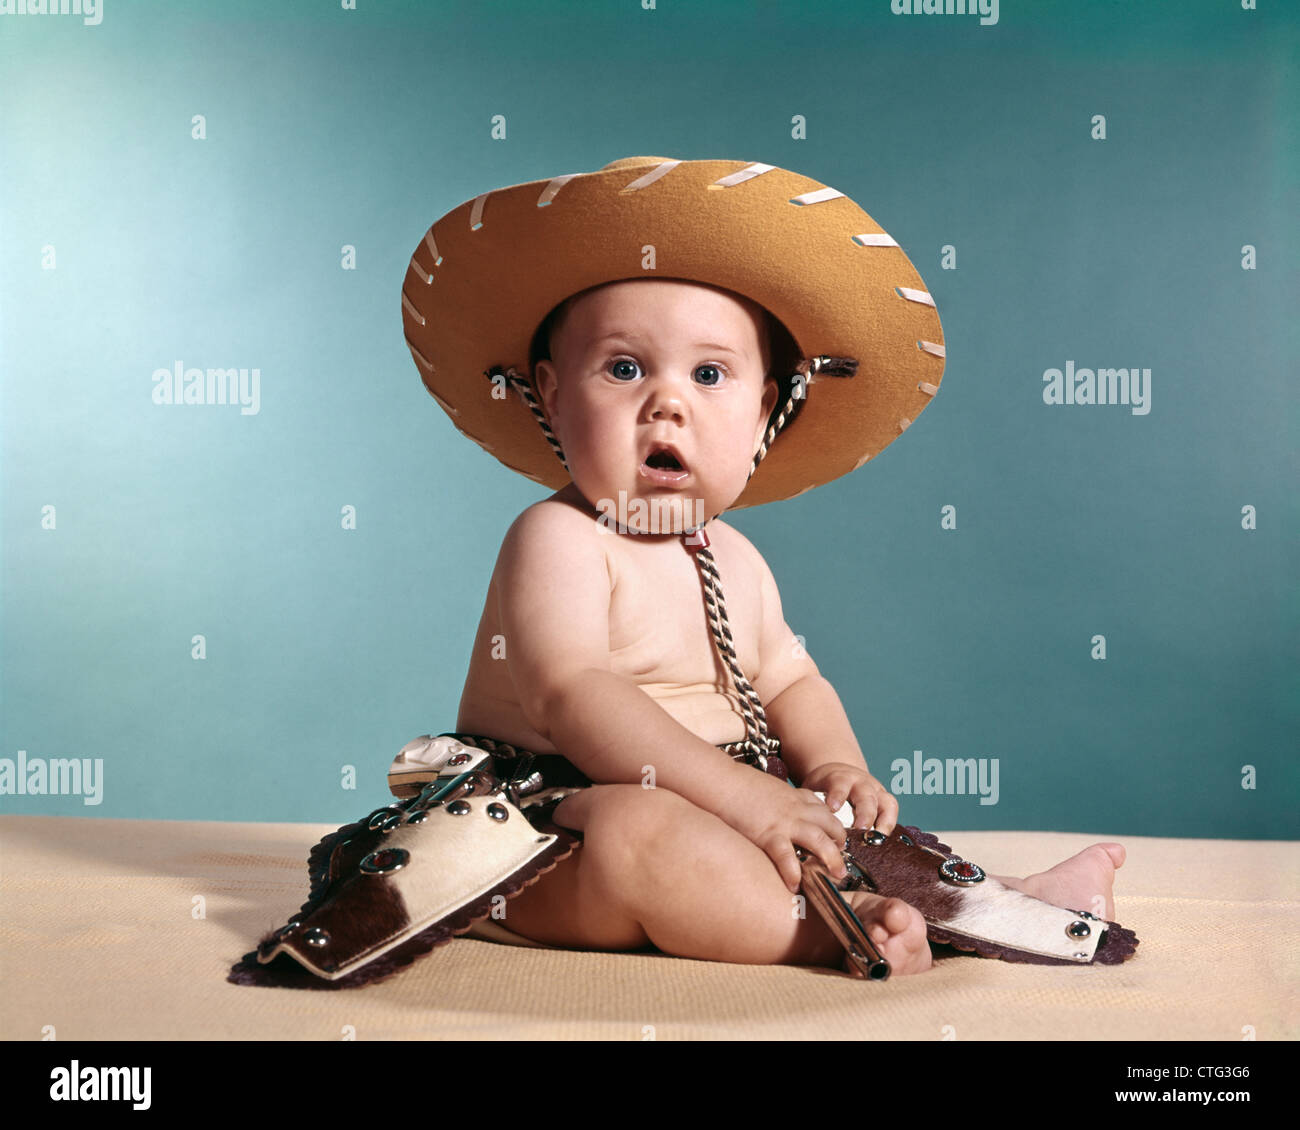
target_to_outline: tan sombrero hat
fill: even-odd
[[[508,467],[555,490],[571,481],[540,421],[540,410],[488,375],[506,373],[517,388],[530,376],[530,350],[540,323],[563,299],[600,283],[651,277],[697,281],[741,293],[767,308],[790,331],[804,358],[855,358],[857,374],[843,378],[813,371],[777,411],[788,426],[755,471],[733,509],[788,498],[853,471],[895,439],[929,403],[940,383],[945,357],[940,319],[923,281],[897,243],[849,197],[806,176],[765,164],[716,160],[682,161],[633,156],[591,173],[566,175],[491,191],[462,204],[434,223],[416,248],[402,286],[404,335],[427,388],[463,432]]]

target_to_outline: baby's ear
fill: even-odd
[[[553,420],[556,395],[558,387],[558,375],[554,365],[550,360],[540,360],[535,363],[533,371],[533,380],[535,389],[542,402],[545,413],[548,420]]]

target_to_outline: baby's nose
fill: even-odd
[[[685,409],[684,401],[678,390],[668,385],[661,383],[649,394],[649,413],[652,419],[680,419],[684,417]]]
[[[652,403],[650,413],[651,419],[681,419],[684,414],[684,407],[678,398],[656,398]]]
[[[690,373],[662,370],[645,383],[648,402],[653,410],[679,413],[685,410],[687,396],[691,383]]]

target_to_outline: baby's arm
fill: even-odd
[[[653,766],[655,787],[667,788],[720,818],[766,852],[792,891],[798,889],[800,870],[793,844],[801,845],[820,857],[837,877],[844,873],[840,852],[844,830],[817,797],[734,761],[678,723],[631,680],[612,671],[609,644],[610,579],[601,537],[589,517],[562,505],[538,504],[521,515],[507,535],[497,565],[500,622],[505,636],[506,660],[520,705],[531,726],[596,783],[643,783],[644,766]]]
[[[770,729],[782,740],[782,759],[788,764],[792,778],[807,789],[824,792],[828,806],[834,812],[846,799],[853,805],[854,827],[891,832],[897,822],[898,802],[870,772],[843,707],[832,685],[824,678],[784,620],[779,592],[767,564],[753,551],[761,574],[762,622],[760,641],[760,676],[753,684],[764,704]]]

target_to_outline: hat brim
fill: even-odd
[[[531,342],[544,316],[570,295],[607,282],[655,277],[704,283],[737,292],[764,306],[788,328],[803,354],[855,358],[859,363],[855,377],[815,376],[795,417],[772,446],[732,509],[791,497],[857,469],[898,437],[930,402],[942,378],[944,350],[939,316],[921,278],[904,253],[856,203],[810,178],[783,169],[734,161],[671,161],[634,157],[593,173],[511,186],[467,201],[433,224],[413,255],[402,289],[404,334],[426,387],[461,431],[508,467],[554,490],[571,481],[528,408],[513,391],[507,396],[484,375],[497,365],[528,377]]]

